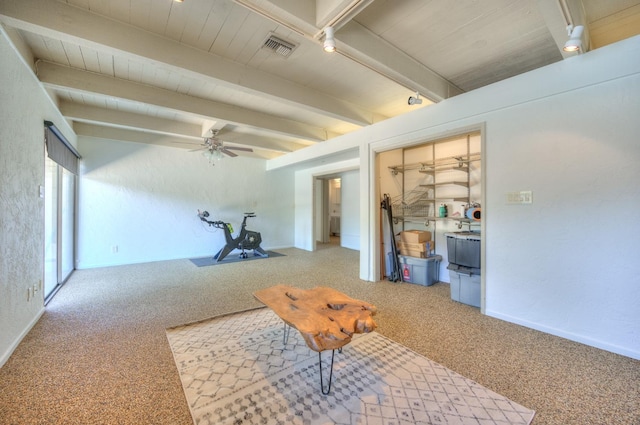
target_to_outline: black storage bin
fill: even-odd
[[[450,233],[445,233],[447,240],[447,250],[449,263],[451,263],[470,268],[480,268],[481,264],[481,237],[479,233],[475,232],[454,232]]]

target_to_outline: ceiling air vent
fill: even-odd
[[[282,39],[272,34],[270,34],[263,44],[262,48],[268,49],[281,56],[286,57],[290,56],[290,55],[297,46],[297,45],[291,42]]]

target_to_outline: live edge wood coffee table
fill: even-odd
[[[372,317],[377,311],[375,306],[366,302],[354,299],[336,290],[326,287],[318,287],[306,290],[284,285],[277,285],[254,293],[254,297],[271,309],[284,321],[285,325],[283,342],[287,343],[290,327],[298,330],[309,348],[317,352],[319,356],[320,378],[321,391],[325,395],[329,394],[331,386],[335,350],[342,351],[342,347],[349,343],[354,333],[367,333],[372,331],[377,327]],[[328,383],[326,390],[323,382],[322,367],[322,351],[332,350],[331,364]]]

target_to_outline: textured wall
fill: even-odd
[[[264,249],[293,246],[293,171],[282,170],[265,172],[265,160],[246,157],[226,158],[212,166],[201,154],[183,149],[88,138],[79,138],[79,149],[82,156],[79,189],[79,211],[77,268],[85,268],[212,255],[225,244],[223,231],[207,226],[196,217],[196,209],[208,210],[211,215],[209,219],[230,222],[234,228],[234,236],[239,231],[244,212],[255,212],[257,217],[248,219],[247,228],[261,233]]]
[[[43,277],[44,200],[39,197],[39,186],[44,184],[44,120],[50,120],[57,124],[71,142],[76,142],[74,137],[34,76],[13,49],[3,34],[0,38],[0,144],[0,365],[4,363],[22,337],[37,320],[43,309],[43,291],[39,290],[32,299],[27,300],[27,287],[39,287]]]
[[[487,140],[487,186],[486,298],[489,314],[572,339],[640,358],[640,265],[637,246],[640,230],[635,211],[640,204],[640,149],[637,113],[640,109],[640,72],[635,75],[604,82],[503,111]],[[507,192],[529,189],[533,194],[533,203],[529,205],[510,205],[505,202]],[[598,101],[585,103],[585,98]]]

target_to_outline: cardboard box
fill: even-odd
[[[429,251],[435,251],[435,241],[429,240],[429,241],[417,243],[408,243],[400,241],[396,241],[396,246],[400,249],[402,248],[414,250]]]
[[[427,231],[413,230],[405,231],[400,232],[399,236],[399,240],[404,243],[421,243],[430,241],[432,238],[431,232]]]
[[[435,241],[429,241],[421,243],[406,243],[398,241],[396,245],[401,255],[402,255],[420,258],[426,258],[430,256],[435,250]]]
[[[418,251],[402,249],[398,251],[400,255],[408,257],[421,258],[426,258],[428,257],[428,253],[424,251]]]

